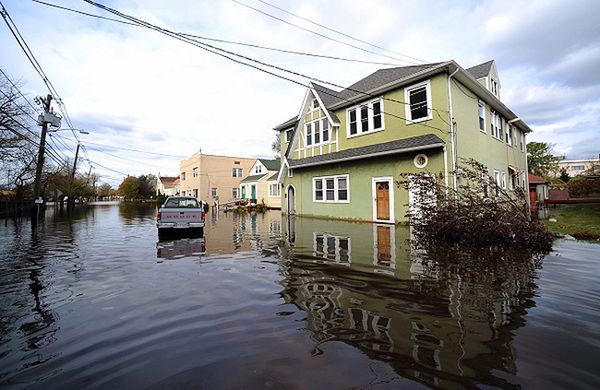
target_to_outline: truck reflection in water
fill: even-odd
[[[182,238],[180,237],[172,239],[162,239],[156,243],[157,253],[157,259],[174,260],[187,257],[200,257],[206,253],[205,238],[201,236],[194,238]]]

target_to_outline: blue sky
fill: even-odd
[[[135,175],[145,173],[178,174],[179,156],[196,152],[257,157],[272,157],[270,146],[274,138],[272,127],[296,114],[306,90],[301,87],[235,63],[150,30],[86,17],[25,0],[2,1],[65,103],[75,126],[87,129],[91,134],[79,136],[86,145],[90,159],[121,173],[94,167],[104,180],[116,185],[124,173]],[[453,59],[466,68],[493,58],[498,64],[504,101],[535,130],[528,139],[553,143],[556,152],[571,158],[597,157],[600,149],[600,24],[595,16],[600,15],[599,1],[359,1],[271,1],[275,5],[314,21],[404,55],[432,62]],[[371,61],[410,65],[412,58],[386,53],[405,62],[361,51],[301,30],[257,12],[231,0],[209,1],[112,0],[99,2],[174,31],[279,48]],[[214,45],[341,85],[348,85],[383,66],[313,58],[213,42]],[[10,76],[22,82],[23,90],[32,97],[48,93],[4,24],[0,28],[0,65]],[[378,50],[296,18],[257,0],[238,0],[297,25],[372,51]],[[82,1],[47,0],[52,3],[90,13],[115,17]],[[172,155],[173,157],[145,154],[118,147]],[[64,143],[72,146],[72,135],[63,131]]]

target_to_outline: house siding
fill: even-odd
[[[523,177],[526,173],[526,153],[519,150],[519,135],[522,131],[514,127],[513,140],[512,146],[506,143],[506,133],[508,125],[505,117],[503,132],[503,139],[500,140],[492,136],[490,128],[491,118],[490,106],[486,104],[485,113],[485,124],[486,132],[480,132],[478,114],[478,99],[474,93],[470,91],[463,85],[457,86],[458,81],[451,81],[453,112],[456,124],[457,140],[456,146],[459,166],[462,159],[474,159],[488,167],[490,174],[495,170],[503,171],[509,176],[508,165],[516,166],[523,171],[519,178],[521,185]]]
[[[373,177],[393,177],[394,181],[403,180],[402,173],[432,173],[443,180],[444,163],[443,154],[440,148],[415,153],[411,153],[367,159],[294,170],[293,178],[286,178],[282,194],[282,210],[287,213],[286,192],[289,185],[293,185],[296,191],[296,213],[301,215],[362,221],[373,221],[373,204],[372,181]],[[322,203],[313,201],[313,177],[344,175],[349,175],[349,203]],[[406,221],[405,216],[408,210],[408,191],[392,182],[394,199],[393,222],[397,223]],[[422,169],[416,168],[413,162],[414,157],[421,152],[427,155],[429,160],[427,166]]]

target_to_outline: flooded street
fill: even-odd
[[[70,216],[49,209],[45,223],[32,233],[29,221],[2,221],[0,228],[0,386],[7,388],[280,388],[303,389],[328,388],[470,388],[474,387],[525,388],[600,388],[600,245],[564,240],[555,241],[555,252],[538,261],[516,251],[499,259],[488,253],[424,253],[410,249],[408,228],[301,218],[284,219],[278,211],[245,215],[208,213],[204,236],[158,241],[154,206],[127,204],[105,204],[78,209]]]

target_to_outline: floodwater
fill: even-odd
[[[0,221],[0,388],[271,388],[275,389],[360,388],[593,388],[600,387],[600,245],[564,240],[557,241],[553,253],[540,260],[519,252],[499,254],[440,250],[428,253],[411,250],[407,228],[300,218],[285,219],[277,212],[242,216],[209,213],[204,237],[173,238],[159,243],[154,225],[155,207],[142,205],[108,204],[76,209],[70,216],[50,209],[44,223],[33,233],[28,221]]]

